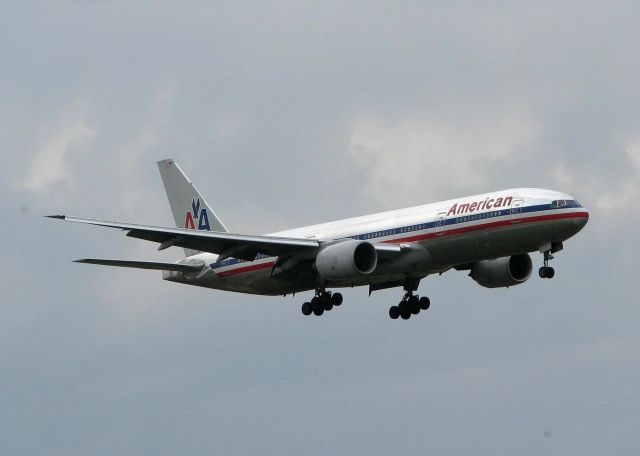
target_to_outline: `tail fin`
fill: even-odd
[[[159,169],[176,225],[179,228],[195,229],[200,230],[224,232],[228,231],[224,225],[180,168],[173,159],[166,159],[158,162]],[[185,248],[186,255],[190,256],[199,252]]]

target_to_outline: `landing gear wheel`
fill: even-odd
[[[312,306],[310,302],[306,302],[302,304],[302,313],[306,316],[310,315],[313,311]]]
[[[543,266],[544,267],[540,267],[539,272],[540,279],[541,278],[546,278],[547,274],[547,267]]]
[[[320,301],[317,297],[313,297],[310,302],[313,313],[317,315],[321,315],[323,313],[318,314],[317,312],[319,311],[323,311],[324,310],[322,305],[321,305]]]
[[[327,305],[330,304],[331,299],[331,295],[329,293],[325,292],[323,292],[323,293],[319,295],[319,299],[322,306],[326,308]]]
[[[411,312],[407,309],[403,310],[405,311],[401,310],[400,315],[403,320],[408,320],[411,316]]]
[[[324,313],[324,309],[320,308],[315,308],[314,307],[313,312],[316,316],[320,316]]]
[[[336,307],[341,305],[343,301],[343,297],[341,293],[335,293],[331,295],[331,303]]]
[[[539,269],[539,276],[542,278],[552,279],[555,275],[555,271],[553,267],[545,266],[544,266]]]
[[[391,306],[389,310],[389,314],[390,318],[395,320],[399,318],[400,314],[400,308],[399,310],[398,306]]]
[[[420,311],[419,298],[414,295],[409,298],[408,302],[410,311],[413,315],[417,315]]]
[[[324,310],[327,311],[329,311],[333,309],[333,305],[330,300],[324,305]]]
[[[425,310],[429,309],[430,305],[430,299],[427,297],[422,297],[419,299],[419,303],[420,309]]]

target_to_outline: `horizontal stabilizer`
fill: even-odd
[[[204,265],[203,260],[197,263],[189,264],[166,263],[156,262],[134,261],[122,260],[98,259],[80,259],[73,262],[81,263],[101,265],[123,267],[142,269],[187,272],[196,272],[201,270]]]

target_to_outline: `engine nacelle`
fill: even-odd
[[[506,287],[517,285],[523,283],[530,278],[532,271],[532,260],[528,254],[520,254],[509,257],[505,257],[491,260],[484,260],[474,264],[471,269],[470,276],[480,285],[487,288]]]
[[[317,255],[316,260],[316,268],[318,272],[324,279],[331,280],[337,280],[352,279],[369,274],[375,270],[378,258],[377,253],[373,245],[365,241],[349,240],[324,247]]]

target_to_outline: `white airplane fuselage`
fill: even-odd
[[[414,255],[405,255],[402,261],[380,262],[373,272],[345,280],[326,280],[316,273],[293,279],[289,276],[274,274],[277,258],[260,255],[253,261],[228,258],[218,261],[218,254],[202,253],[186,258],[185,263],[196,260],[205,261],[206,267],[196,273],[190,272],[163,271],[163,279],[171,281],[222,290],[263,295],[282,295],[321,288],[383,284],[403,281],[410,277],[420,278],[461,265],[548,249],[550,245],[563,242],[581,230],[588,221],[589,214],[571,195],[550,190],[527,188],[518,188],[467,197],[298,228],[270,234],[270,236],[316,240],[320,241],[354,239],[374,244],[409,245],[421,247]]]

